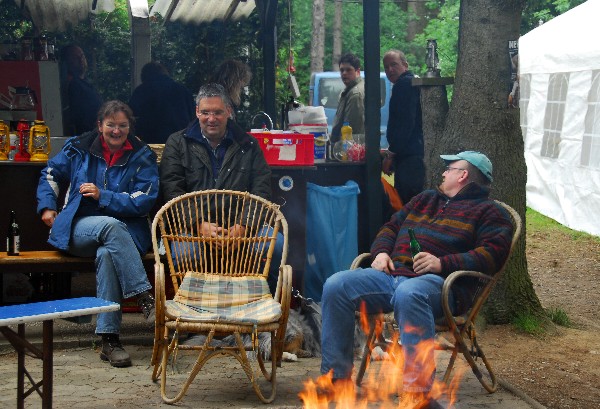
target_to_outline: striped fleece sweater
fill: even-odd
[[[507,257],[510,249],[513,227],[510,217],[504,209],[489,198],[489,188],[471,182],[452,198],[446,196],[438,190],[427,190],[414,197],[408,204],[392,216],[391,220],[381,228],[371,247],[373,257],[382,252],[389,254],[395,265],[392,275],[417,276],[412,269],[412,260],[409,243],[408,227],[412,227],[423,251],[433,254],[440,259],[442,268],[441,276],[446,277],[451,273],[458,270],[472,270],[491,275],[501,268]]]

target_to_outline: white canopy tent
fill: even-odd
[[[600,25],[597,20],[600,15],[600,0],[589,0],[584,3],[557,17],[521,37],[519,41],[519,59],[521,124],[525,145],[525,156],[527,167],[527,206],[571,228],[600,236],[600,42]]]

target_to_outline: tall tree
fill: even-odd
[[[325,0],[313,0],[313,30],[312,32],[313,36],[311,44],[311,51],[310,53],[311,57],[310,72],[318,72],[323,71],[324,63],[325,35]]]
[[[333,23],[332,35],[333,39],[332,62],[332,70],[335,71],[339,69],[338,62],[342,52],[342,17],[343,13],[342,0],[335,0],[334,16]]]
[[[508,56],[508,41],[518,39],[522,11],[526,0],[462,0],[460,4],[459,50],[453,98],[445,123],[439,137],[430,134],[429,167],[433,170],[431,184],[437,184],[443,165],[439,159],[441,153],[465,150],[479,150],[486,153],[494,163],[494,180],[492,196],[509,204],[525,219],[526,171],[523,140],[519,124],[519,111],[507,107],[507,96],[510,86],[510,72]],[[486,317],[494,323],[506,323],[519,314],[526,313],[542,316],[543,311],[528,274],[525,252],[525,234],[523,233],[516,247],[508,269],[489,300]]]
[[[424,45],[427,42],[419,41],[415,41],[417,35],[422,34],[425,28],[431,20],[436,18],[439,12],[439,8],[434,2],[414,1],[410,1],[406,3],[407,16],[406,39],[409,45],[409,48],[403,51],[416,54],[423,53]]]

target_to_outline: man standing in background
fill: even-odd
[[[195,102],[192,93],[184,86],[173,80],[165,66],[158,62],[152,61],[143,66],[141,72],[141,83],[134,91],[129,101],[130,106],[136,118],[136,135],[147,143],[154,144],[164,144],[171,134],[184,128],[195,118]]]
[[[64,113],[65,121],[65,135],[69,136],[80,135],[85,132],[97,129],[97,117],[99,109],[102,103],[102,99],[92,84],[89,83],[85,78],[88,67],[87,60],[83,51],[79,46],[73,45],[68,45],[62,49],[61,58],[66,65],[67,74],[66,85],[67,106]]]
[[[384,154],[382,169],[387,174],[394,173],[394,185],[404,205],[414,196],[423,190],[425,178],[424,148],[420,99],[420,89],[411,85],[414,74],[408,70],[408,63],[403,52],[396,50],[387,51],[383,58],[384,69],[387,77],[393,85],[389,108],[389,116],[387,128],[387,139],[389,143],[389,151]]]
[[[341,129],[345,121],[350,123],[354,134],[364,134],[364,83],[360,75],[360,59],[351,53],[347,53],[340,58],[339,63],[339,67],[341,78],[345,86],[346,86],[340,97],[332,128],[331,140],[332,144],[340,140],[341,136]]]

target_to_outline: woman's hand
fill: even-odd
[[[394,265],[392,260],[387,253],[378,253],[371,265],[372,268],[382,271],[388,274],[394,269]]]
[[[92,183],[83,183],[80,187],[79,192],[85,197],[90,197],[97,201],[99,200],[100,196],[100,191],[98,187],[94,184]]]
[[[45,209],[42,214],[41,218],[42,220],[48,227],[52,227],[57,214],[56,210]]]

